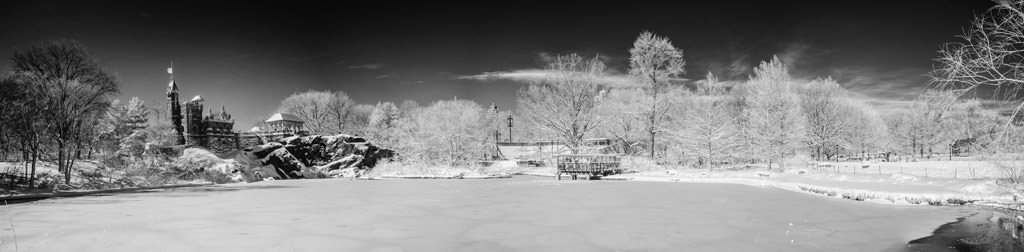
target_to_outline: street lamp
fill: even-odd
[[[512,115],[509,115],[507,118],[508,123],[508,127],[509,135],[508,133],[509,142],[512,142],[512,133],[513,119]]]

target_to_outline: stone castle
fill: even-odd
[[[206,115],[203,114],[204,100],[199,94],[186,102],[180,102],[179,89],[173,77],[173,69],[168,67],[168,72],[171,76],[167,89],[167,101],[170,120],[174,128],[176,136],[176,144],[180,146],[199,146],[221,154],[258,145],[266,142],[297,135],[305,135],[302,129],[303,121],[294,115],[283,113],[276,114],[267,119],[265,124],[275,126],[263,130],[259,130],[242,133],[234,131],[234,121],[222,105],[220,113],[214,113],[211,108]]]

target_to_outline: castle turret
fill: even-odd
[[[167,69],[168,73],[170,76],[170,81],[167,88],[168,110],[170,120],[174,128],[176,137],[176,144],[180,145],[185,144],[184,131],[182,123],[181,106],[179,100],[179,90],[173,78],[173,62],[172,67]]]

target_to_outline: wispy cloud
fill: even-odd
[[[830,75],[849,91],[854,98],[870,103],[880,110],[885,111],[908,105],[913,99],[924,92],[928,80],[924,75],[928,70],[913,68],[891,70],[868,67],[847,67],[830,70]]]
[[[521,70],[486,72],[481,74],[473,75],[458,76],[457,79],[485,81],[507,80],[524,83],[531,83],[543,81],[556,76],[557,73],[551,70],[541,69],[521,69]],[[605,73],[597,77],[597,84],[612,87],[641,87],[643,83],[631,76],[619,73]]]
[[[375,63],[374,64],[370,64],[354,65],[347,67],[350,69],[352,69],[373,70],[382,68],[386,65],[383,64]]]
[[[419,84],[423,84],[427,82],[422,80],[418,80],[416,81],[408,81],[400,82],[399,85],[408,85]]]
[[[391,75],[385,74],[381,74],[383,75],[378,75],[372,78],[375,79],[382,79],[391,77]]]
[[[808,54],[812,53],[812,49],[810,45],[806,43],[800,42],[793,42],[789,43],[786,43],[783,48],[780,52],[776,53],[776,56],[784,63],[792,68],[799,66],[804,63],[804,61],[808,59]]]

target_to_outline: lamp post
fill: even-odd
[[[512,142],[512,133],[513,119],[512,115],[510,115],[507,117],[508,125],[507,124],[509,133],[508,136],[509,142]]]

